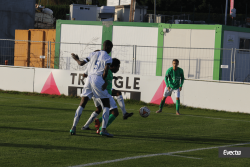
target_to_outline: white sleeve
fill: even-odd
[[[88,57],[85,59],[84,60],[87,64],[91,59],[92,55],[93,57],[93,53],[94,52],[90,53]]]
[[[112,64],[112,58],[110,57],[106,62],[106,64]]]

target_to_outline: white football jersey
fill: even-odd
[[[108,55],[106,51],[98,51],[96,52],[92,52],[85,61],[88,61],[87,67],[87,71],[86,69],[88,75],[90,76],[91,75],[97,75],[99,76],[103,74],[105,66],[107,65],[105,64],[111,64],[112,62],[112,58]]]

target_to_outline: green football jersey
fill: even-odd
[[[167,87],[169,87],[173,89],[174,90],[179,88],[180,86],[181,88],[184,82],[184,74],[183,69],[182,69],[178,67],[177,68],[176,72],[175,70],[174,72],[173,67],[172,67],[168,69],[165,75],[165,80],[164,78]]]
[[[109,94],[112,95],[112,86],[113,74],[111,70],[109,69],[107,77],[106,76],[105,81],[109,82],[108,83],[107,88],[105,89],[107,89]]]

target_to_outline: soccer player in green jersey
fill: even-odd
[[[179,111],[180,101],[180,92],[182,89],[182,88],[184,81],[184,73],[182,68],[178,67],[179,63],[179,61],[178,59],[174,59],[172,62],[173,67],[169,68],[166,73],[165,75],[165,79],[166,87],[163,94],[163,97],[160,104],[159,109],[156,113],[161,113],[166,100],[167,96],[171,96],[172,92],[174,92],[176,99],[176,114],[179,115],[180,115]]]
[[[132,113],[127,113],[125,109],[125,106],[123,98],[120,91],[113,89],[112,88],[112,80],[116,78],[112,74],[118,72],[120,66],[120,62],[118,59],[114,58],[112,59],[112,63],[110,66],[110,70],[109,68],[108,74],[105,80],[107,85],[107,88],[108,92],[110,95],[109,100],[110,98],[110,113],[108,122],[107,127],[114,121],[119,114],[116,104],[116,103],[112,96],[117,96],[117,101],[123,113],[123,119],[127,119],[127,118],[132,116],[134,114]],[[97,133],[99,133],[99,128],[101,129],[102,127],[100,128],[100,124],[102,121],[102,117],[98,119],[96,118],[102,110],[101,104],[99,100],[93,97],[95,106],[96,106],[96,111],[93,112],[90,117],[87,121],[85,125],[80,129],[85,130],[90,130],[89,126],[95,119],[95,126],[97,130]]]

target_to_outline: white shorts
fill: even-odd
[[[91,75],[93,76],[88,76],[87,80],[86,78],[86,83],[84,85],[82,92],[81,97],[86,97],[88,96],[90,100],[93,96],[96,98],[101,98],[99,99],[108,98],[109,98],[108,94],[109,95],[107,90],[102,91],[102,85],[105,83],[102,77],[103,76],[99,76]]]
[[[180,96],[180,90],[178,89],[173,90],[171,87],[169,92],[167,88],[168,87],[165,87],[163,95],[164,97],[171,96],[172,92],[174,93],[176,98],[179,98]]]
[[[109,94],[110,108],[110,110],[117,108],[116,102],[115,101],[113,97]],[[96,107],[100,106],[101,104],[102,106],[102,103],[100,99],[98,97],[98,99],[94,97],[93,98],[95,106]]]

